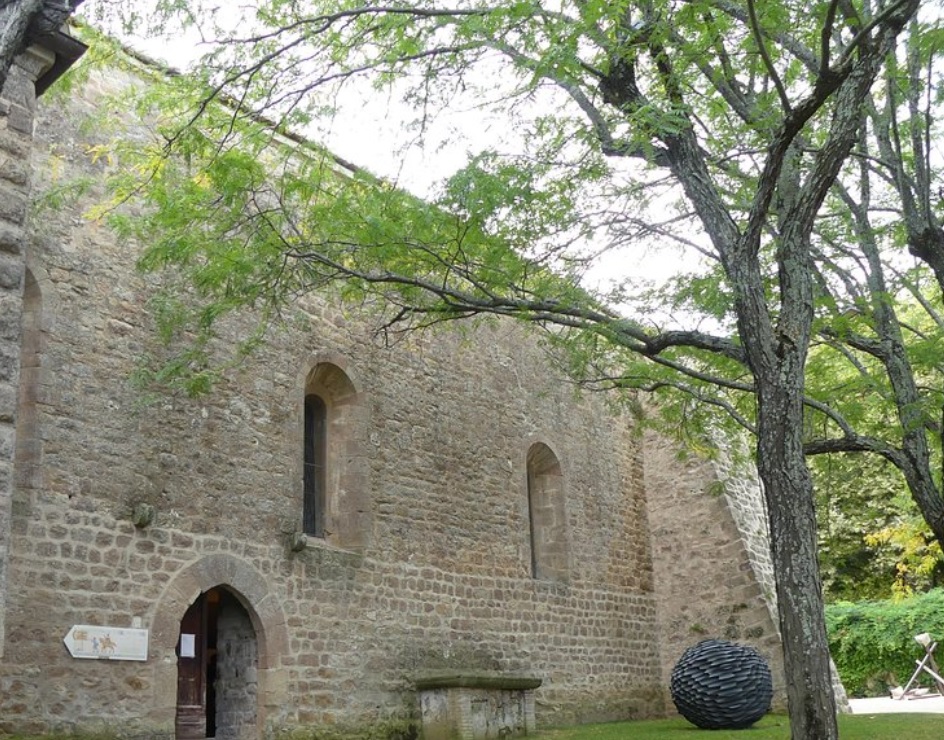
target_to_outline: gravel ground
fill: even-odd
[[[944,696],[934,694],[920,698],[912,698],[900,700],[885,697],[853,699],[849,699],[853,714],[906,713],[944,713]]]

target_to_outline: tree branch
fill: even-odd
[[[785,88],[768,52],[756,13],[755,0],[747,0],[748,15],[751,28],[758,46],[758,50],[778,93],[783,110],[788,113],[791,109],[791,104]]]

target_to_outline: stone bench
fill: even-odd
[[[454,671],[431,671],[420,674],[415,678],[421,716],[423,740],[488,740],[532,734],[536,730],[534,692],[542,683],[542,679],[529,676],[479,672]]]

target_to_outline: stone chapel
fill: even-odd
[[[345,307],[315,297],[302,307],[305,318],[276,333],[205,397],[145,399],[129,378],[155,339],[148,301],[152,284],[134,269],[138,247],[84,216],[95,193],[56,209],[36,208],[57,172],[97,175],[105,165],[87,153],[97,134],[82,123],[128,73],[97,74],[63,94],[42,94],[83,53],[83,44],[63,32],[38,41],[19,57],[0,104],[0,734],[107,731],[126,738],[268,738],[279,734],[390,737],[500,737],[568,723],[662,716],[673,711],[667,696],[669,670],[686,647],[710,636],[754,644],[769,659],[782,703],[782,669],[759,488],[748,471],[679,457],[676,444],[637,429],[593,394],[580,395],[552,368],[533,332],[507,321],[412,336],[390,348],[377,345],[369,323]]]

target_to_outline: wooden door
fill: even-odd
[[[176,736],[177,740],[205,740],[206,736],[206,598],[202,594],[188,610],[181,621],[180,635],[177,648],[178,658],[178,680],[177,693]]]

